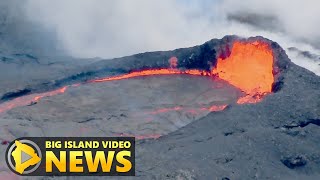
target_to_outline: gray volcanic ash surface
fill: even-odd
[[[23,76],[17,86],[12,83],[11,88],[1,91],[2,98],[0,108],[11,102],[19,102],[19,106],[2,112],[0,116],[1,137],[3,144],[0,149],[0,153],[4,156],[7,142],[23,136],[99,136],[136,135],[138,140],[136,150],[136,176],[132,179],[293,179],[318,179],[320,175],[320,128],[320,78],[313,73],[290,62],[284,50],[276,43],[261,37],[245,39],[234,36],[227,36],[221,40],[215,39],[198,46],[171,51],[146,53],[110,60],[95,60],[73,66],[74,60],[53,69],[50,65],[42,65],[43,69],[51,72],[51,74],[40,73],[42,78],[35,82],[28,79],[37,77],[31,69],[39,66],[27,66],[31,71]],[[275,78],[271,92],[255,103],[249,104],[240,104],[236,101],[246,93],[238,87],[216,77],[191,74],[191,70],[195,69],[202,73],[210,72],[217,64],[219,58],[226,59],[232,55],[232,45],[238,41],[253,44],[257,41],[265,43],[271,48],[273,56],[273,74]],[[172,68],[174,65],[178,74],[171,74],[141,77],[96,83],[92,81],[103,78],[122,77],[133,71],[152,69]],[[66,91],[37,99],[37,95],[64,87]],[[3,159],[1,165],[1,176],[6,177],[10,174]],[[12,76],[10,81],[1,81],[0,86],[5,88],[8,82],[15,82],[16,77]],[[28,95],[37,101],[20,102]],[[100,179],[85,177],[70,177],[67,179]],[[60,179],[53,177],[39,177],[34,179]],[[37,56],[38,62],[51,61]],[[177,61],[170,61],[174,56]]]
[[[208,77],[192,77],[185,75],[179,75],[175,76],[155,76],[123,80],[106,83],[102,83],[88,84],[68,89],[64,94],[46,98],[33,105],[20,107],[9,111],[3,118],[8,119],[14,124],[22,120],[31,120],[34,127],[31,131],[25,132],[24,127],[16,128],[8,127],[9,131],[14,131],[18,134],[25,136],[99,136],[134,135],[138,138],[155,138],[172,132],[209,113],[210,111],[206,109],[201,110],[200,108],[208,108],[214,106],[223,106],[227,104],[235,103],[238,98],[242,93],[237,89],[222,81],[216,81]],[[40,129],[43,132],[39,134],[34,132],[39,132]]]
[[[290,66],[284,77],[285,81],[284,87],[278,92],[267,97],[261,103],[238,106],[233,106],[223,112],[211,113],[205,117],[177,131],[155,141],[144,142],[137,146],[140,158],[137,164],[142,166],[141,177],[156,177],[162,179],[175,179],[179,177],[193,179],[221,179],[225,177],[232,179],[318,179],[320,170],[319,132],[320,118],[320,95],[319,90],[320,78],[309,72],[295,65]]]

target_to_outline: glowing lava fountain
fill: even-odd
[[[274,81],[273,70],[273,56],[272,51],[267,44],[255,41],[257,42],[250,43],[234,42],[232,50],[230,56],[224,59],[218,57],[216,68],[212,70],[212,74],[217,74],[218,77],[228,82],[241,90],[247,94],[236,102],[240,104],[249,103],[255,103],[261,101],[263,96],[272,91],[272,85]]]
[[[136,77],[156,75],[163,75],[184,74],[202,76],[217,76],[243,91],[246,95],[240,98],[237,102],[238,104],[253,103],[260,102],[265,95],[272,92],[272,84],[274,83],[273,68],[273,54],[268,44],[256,41],[251,43],[237,42],[234,43],[230,54],[226,59],[218,58],[216,65],[209,74],[207,71],[195,69],[182,71],[178,69],[152,69],[132,72],[128,74],[93,80],[89,82],[102,82],[126,79]],[[177,58],[173,57],[169,59],[170,67],[177,67]]]

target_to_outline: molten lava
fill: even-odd
[[[166,113],[174,111],[184,111],[189,112],[193,114],[197,114],[199,112],[215,112],[224,110],[227,106],[228,105],[215,105],[207,107],[191,108],[179,106],[174,107],[170,108],[163,108],[157,109],[153,111],[146,113],[149,114],[155,115],[157,114]]]
[[[260,101],[265,94],[270,93],[272,89],[272,85],[274,81],[273,70],[273,56],[271,48],[265,43],[256,41],[251,43],[237,42],[234,43],[231,52],[230,56],[224,59],[218,57],[216,68],[212,70],[212,74],[217,74],[218,77],[224,80],[237,87],[247,94],[247,95],[239,99],[238,102],[239,104],[250,103],[255,103]]]
[[[16,107],[29,105],[33,103],[36,103],[41,99],[45,97],[54,96],[58,94],[62,94],[63,93],[67,90],[67,86],[66,86],[59,89],[43,93],[35,94],[28,95],[20,97],[4,103],[0,104],[0,113],[10,110]]]
[[[195,69],[182,71],[178,69],[146,69],[148,70],[135,71],[127,74],[116,76],[99,79],[92,80],[89,82],[102,82],[119,80],[132,78],[137,77],[149,76],[156,75],[166,75],[183,74],[201,76],[209,76],[210,74],[211,73],[201,70],[199,70]]]

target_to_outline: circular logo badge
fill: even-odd
[[[9,168],[14,172],[20,175],[26,175],[31,173],[38,169],[40,165],[42,156],[40,149],[38,145],[32,141],[25,139],[18,139],[20,140],[16,140],[10,144],[7,150],[6,156],[6,160]]]

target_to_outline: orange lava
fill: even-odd
[[[207,109],[211,112],[221,111],[225,109],[227,106],[228,105],[221,105],[219,106],[215,105],[208,108],[210,109]]]
[[[148,112],[148,114],[154,114],[152,115],[157,114],[165,113],[173,111],[179,111],[183,109],[183,107],[177,106],[178,107],[168,108],[162,108],[154,110],[155,111]]]
[[[212,70],[212,74],[217,74],[218,77],[226,81],[245,92],[247,95],[239,99],[237,103],[239,104],[250,103],[254,103],[258,102],[262,100],[263,96],[272,91],[272,85],[274,81],[273,70],[273,56],[271,48],[265,43],[256,41],[256,42],[247,43],[241,42],[235,42],[233,45],[230,56],[225,59],[218,58],[216,68]]]
[[[151,114],[153,115],[157,114],[166,113],[174,111],[185,111],[194,114],[198,114],[200,112],[215,112],[224,110],[227,106],[228,105],[215,105],[207,107],[193,108],[178,106],[170,108],[163,108],[157,109],[153,111],[147,113],[147,114]]]
[[[194,69],[192,70],[188,70],[182,71],[178,69],[168,69],[162,68],[164,69],[150,69],[138,71],[135,71],[127,74],[110,77],[100,79],[96,79],[89,82],[102,82],[119,80],[132,78],[137,77],[149,76],[158,75],[167,75],[180,74],[184,74],[200,76],[209,76],[210,74],[211,73],[201,70]]]
[[[43,93],[34,94],[28,95],[13,99],[13,100],[6,102],[0,104],[0,113],[7,111],[16,107],[29,105],[31,103],[35,103],[39,101],[41,99],[45,97],[53,96],[55,95],[64,93],[67,89],[67,86],[56,90]]]

